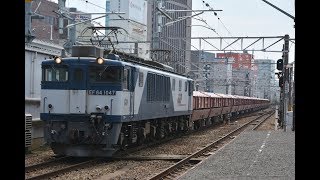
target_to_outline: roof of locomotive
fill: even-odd
[[[87,65],[91,65],[93,64],[100,65],[96,63],[96,58],[92,57],[64,57],[63,59],[62,57],[62,62],[58,65],[68,65],[77,63],[80,64]],[[116,60],[106,59],[105,60],[103,64],[109,65],[122,66],[124,62]],[[42,60],[42,65],[49,65],[55,63],[54,60],[55,59],[48,59],[43,61]]]

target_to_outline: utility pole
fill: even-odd
[[[294,63],[293,64],[294,68],[293,66],[294,70],[293,68],[294,73],[294,77],[293,75],[294,78],[293,85],[293,122],[292,131],[295,131],[295,73],[296,75],[295,70],[295,54],[294,56]],[[293,52],[295,53],[295,51]]]
[[[65,4],[66,0],[58,0],[58,5],[59,11],[66,11]],[[64,18],[60,15],[58,21],[59,25],[58,23],[59,27],[59,34],[62,35],[63,33],[63,22]]]
[[[32,0],[25,0],[25,43],[29,43],[33,41],[32,40],[36,38],[32,32],[31,29],[31,25],[32,19],[44,19],[44,16],[37,14],[33,13],[31,10],[32,4]]]
[[[72,52],[72,46],[76,44],[76,26],[71,26],[68,32],[68,35],[67,42],[64,47],[71,55]],[[71,15],[71,18],[68,14],[69,19],[68,17],[68,25],[76,23],[75,22],[75,15]],[[70,8],[70,12],[76,12],[76,8]]]
[[[286,116],[288,108],[288,104],[289,88],[289,71],[287,65],[288,67],[289,51],[289,35],[286,34],[284,37],[283,57],[283,72],[282,70],[283,76],[283,86],[282,91],[283,97],[282,95],[283,101],[282,113],[283,117],[283,123],[284,131],[286,131]]]
[[[292,131],[295,131],[295,80],[294,78],[293,84],[293,96],[292,94],[293,98],[293,106],[292,104],[293,108],[293,118]],[[295,63],[294,65],[294,70],[295,68]],[[294,73],[294,77],[295,77],[295,71]]]
[[[74,24],[75,22],[75,18],[71,17],[70,18],[69,11],[65,6],[65,4],[66,0],[58,0],[59,14],[59,33],[60,35],[64,33],[63,31],[64,27],[63,22],[66,17],[68,20],[68,24]],[[68,30],[67,38],[67,42],[64,44],[64,48],[67,52],[71,54],[72,48],[72,47],[76,42],[76,26],[71,26]],[[72,11],[76,12],[76,9],[72,9]]]
[[[283,93],[282,91],[283,99],[283,109],[282,107],[283,113],[283,121],[281,122],[284,122],[284,131],[286,131],[286,114],[288,106],[289,104],[290,111],[291,109],[292,102],[291,87],[291,80],[289,82],[289,69],[287,69],[288,62],[289,40],[289,35],[285,35],[284,42],[285,40],[283,51],[284,49],[283,58],[284,63],[283,74],[284,79],[283,88]],[[286,15],[295,21],[295,17],[281,9],[269,2],[265,0],[261,0],[276,9],[282,13]],[[288,104],[287,103],[288,95],[290,99]],[[296,108],[293,108],[293,115],[294,113],[295,115],[294,109]],[[294,123],[294,115],[293,116],[293,125]],[[291,79],[291,75],[290,74],[290,79]]]
[[[156,30],[154,34],[151,36],[153,36],[152,41],[152,47],[153,45],[152,49],[159,50],[160,46],[160,37],[162,25],[162,18],[160,10],[159,12],[158,10],[155,14]],[[157,0],[156,2],[156,6],[157,8],[155,9],[162,9],[163,0]],[[157,59],[158,53],[156,53],[152,55],[155,56],[154,59]]]
[[[288,107],[288,111],[292,111],[292,77],[293,69],[291,64],[290,64],[287,70],[290,72],[288,72],[289,74],[289,78],[288,76],[289,80],[288,78],[289,86],[289,100]]]
[[[31,10],[31,6],[32,0],[26,0],[25,3],[25,43],[30,43],[35,37],[31,32],[31,17],[32,13]]]

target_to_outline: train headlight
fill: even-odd
[[[104,60],[103,58],[99,57],[96,59],[96,62],[99,64],[103,64]]]
[[[48,107],[50,109],[52,109],[53,108],[52,104],[49,104]]]
[[[57,55],[54,59],[55,63],[60,64],[62,61],[63,60],[59,57]]]

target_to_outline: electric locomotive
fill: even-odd
[[[109,157],[119,150],[134,146],[150,141],[155,141],[168,136],[186,131],[190,128],[191,124],[193,80],[182,75],[174,73],[168,66],[151,61],[147,61],[125,54],[121,57],[117,55],[109,53],[97,47],[73,46],[72,57],[56,58],[42,61],[41,102],[41,109],[40,118],[45,122],[44,133],[45,140],[51,147],[55,154],[71,156],[96,156]]]

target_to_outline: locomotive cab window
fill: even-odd
[[[45,81],[65,82],[68,81],[68,70],[67,66],[56,67],[52,66],[46,66],[48,67],[43,67],[43,75],[42,80]]]
[[[76,69],[74,72],[74,78],[73,78],[76,82],[80,82],[83,81],[83,73],[82,69]]]
[[[121,81],[121,69],[123,68],[112,66],[93,66],[89,68],[89,78],[91,83],[120,83]]]

